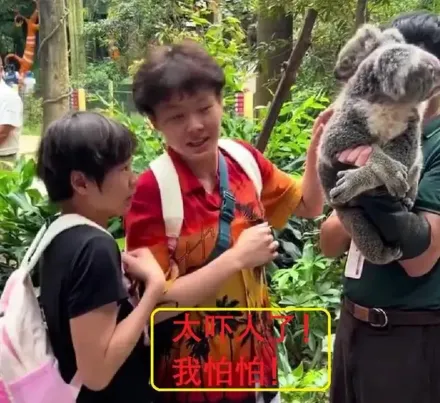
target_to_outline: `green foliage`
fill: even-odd
[[[13,170],[5,169],[0,169],[0,290],[2,290],[5,281],[11,270],[17,267],[30,243],[42,225],[55,214],[56,208],[48,203],[45,194],[35,180],[35,160],[20,159]]]
[[[41,131],[41,125],[43,118],[42,98],[38,97],[33,94],[26,94],[23,99],[24,113],[23,120],[25,124],[23,134],[29,134],[40,135]]]
[[[323,95],[319,93],[314,94],[310,91],[296,91],[295,86],[291,92],[291,99],[283,104],[279,116],[279,122],[274,128],[266,152],[266,156],[278,166],[284,170],[290,172],[294,172],[298,170],[298,158],[304,156],[309,144],[311,133],[311,127],[317,115],[329,105],[329,99]],[[261,109],[262,115],[264,119],[268,111],[267,107]]]
[[[179,10],[180,14],[187,22],[184,27],[173,26],[169,26],[164,23],[158,24],[158,31],[155,38],[159,44],[166,44],[178,42],[184,39],[191,39],[203,44],[209,54],[213,56],[225,71],[226,81],[224,99],[226,106],[232,105],[234,101],[234,97],[236,92],[241,90],[249,74],[252,70],[252,66],[247,58],[249,55],[246,44],[246,36],[241,26],[240,20],[233,16],[225,16],[221,24],[213,24],[206,17],[207,11],[203,9],[196,11],[181,4]]]
[[[346,1],[326,1],[320,0],[308,1],[302,0],[294,3],[288,3],[287,9],[291,11],[295,17],[296,29],[297,34],[302,22],[305,9],[312,6],[318,11],[318,19],[313,32],[313,43],[310,51],[306,55],[299,73],[297,83],[300,88],[315,89],[325,89],[328,93],[332,93],[338,89],[333,74],[333,68],[338,52],[354,31],[356,1],[352,0]],[[436,12],[440,11],[431,0],[426,1],[416,0],[368,0],[367,21],[376,24],[386,24],[398,14],[419,9],[424,9]],[[265,0],[272,4],[274,0]]]
[[[79,82],[73,82],[73,80],[71,84],[73,88],[81,87],[85,88],[89,91],[95,92],[103,89],[107,90],[109,81],[112,80],[115,82],[121,81],[124,77],[121,73],[119,66],[113,61],[99,61],[92,63],[88,63],[86,69],[85,74],[80,78]]]
[[[340,279],[343,262],[322,256],[317,246],[318,240],[319,226],[325,215],[314,220],[308,220],[292,217],[283,230],[277,233],[277,237],[281,245],[280,250],[281,257],[276,260],[276,266],[268,273],[270,288],[271,302],[274,307],[288,307],[321,308],[328,310],[331,316],[331,334],[335,333],[335,321],[339,314],[340,292]],[[279,344],[279,365],[280,381],[283,387],[307,388],[320,389],[327,387],[328,349],[328,318],[321,312],[317,314],[310,311],[309,334],[308,344],[304,344],[304,316],[296,311],[294,323],[289,324],[284,342]],[[288,402],[325,402],[325,392],[290,392],[285,394],[284,399]]]
[[[109,0],[107,6],[107,18],[103,19],[89,21],[85,26],[85,32],[90,41],[97,40],[100,45],[107,47],[113,40],[120,50],[122,55],[126,55],[131,54],[131,57],[139,57],[145,49],[145,45],[151,40],[156,32],[156,23],[159,21],[170,24],[176,23],[173,17],[175,8],[175,4],[172,0],[167,0],[159,2],[152,0],[130,0],[122,2],[115,0]]]
[[[29,0],[0,0],[0,11],[1,9],[0,18],[0,54],[3,56],[9,53],[22,52],[25,42],[24,32],[23,27],[16,27],[14,23],[14,16],[15,10],[19,10],[21,14],[29,17],[34,10],[34,3]]]
[[[96,110],[118,121],[127,127],[135,134],[137,142],[137,149],[133,159],[133,169],[136,173],[140,173],[146,169],[151,161],[158,156],[164,151],[164,143],[161,136],[153,127],[147,119],[138,114],[130,115],[126,114],[119,103],[115,101],[111,102],[105,99],[99,95],[95,94],[91,98],[99,101],[103,108]]]

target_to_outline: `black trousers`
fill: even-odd
[[[440,403],[440,325],[414,326],[390,326],[386,328],[375,328],[370,325],[355,318],[343,307],[337,330],[333,355],[331,384],[330,391],[330,403]]]

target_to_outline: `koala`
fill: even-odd
[[[394,28],[390,28],[382,31],[376,26],[369,24],[364,24],[358,29],[353,37],[343,46],[338,55],[333,73],[336,79],[345,83],[349,78],[353,76],[362,61],[376,49],[380,46],[389,43],[406,43],[405,39],[398,29]]]
[[[422,103],[440,91],[440,62],[436,57],[416,46],[403,43],[394,43],[390,42],[377,47],[360,62],[357,58],[353,63],[359,63],[354,73],[345,84],[334,105],[334,112],[328,122],[320,139],[318,159],[318,173],[328,204],[335,209],[341,221],[365,259],[375,264],[385,264],[398,259],[402,256],[402,251],[396,246],[384,244],[380,235],[373,225],[366,219],[362,210],[356,203],[356,197],[362,194],[378,195],[387,193],[403,201],[411,209],[416,196],[423,158],[421,151],[421,115],[419,109]],[[359,168],[340,163],[337,158],[339,153],[348,148],[353,148],[368,144],[373,150],[367,164]]]

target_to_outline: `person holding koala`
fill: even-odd
[[[400,245],[390,244],[383,239],[379,231],[365,217],[363,210],[356,203],[357,195],[390,195],[403,200],[405,205],[411,210],[417,195],[418,184],[423,162],[421,146],[421,122],[424,103],[440,90],[440,62],[437,57],[415,45],[405,43],[403,36],[398,42],[380,38],[392,31],[400,35],[396,29],[382,31],[373,25],[364,24],[342,50],[335,67],[335,72],[348,69],[343,65],[351,62],[350,52],[360,50],[365,54],[333,105],[333,115],[326,126],[320,143],[318,168],[322,186],[330,207],[334,208],[347,231],[351,234],[352,241],[366,260],[372,263],[383,265],[401,258],[404,253]],[[364,166],[355,168],[348,164],[341,164],[337,156],[347,148],[368,145],[374,149]],[[426,232],[424,227],[429,224],[410,221],[406,232],[415,233]],[[409,253],[417,255],[417,249]]]
[[[387,243],[400,245],[404,257],[385,265],[375,265],[365,260],[357,253],[349,235],[334,212],[321,226],[320,243],[322,253],[329,257],[337,257],[349,250],[343,282],[342,307],[334,347],[330,403],[391,403],[440,402],[440,383],[436,380],[440,370],[440,350],[437,346],[440,339],[440,96],[434,96],[428,100],[423,116],[422,150],[424,162],[414,206],[411,211],[401,202],[390,196],[359,196],[359,202],[367,218],[378,230]],[[420,47],[440,59],[440,16],[426,12],[414,12],[397,16],[388,26],[397,28],[405,38],[406,42]],[[343,151],[339,156],[339,162],[361,167],[368,163],[373,148],[365,146]],[[418,233],[405,231],[410,222],[419,222],[429,225],[421,225],[425,230]]]

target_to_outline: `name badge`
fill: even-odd
[[[345,276],[349,278],[358,279],[361,277],[364,263],[364,258],[352,240],[350,246],[350,247],[346,263],[345,270]]]

